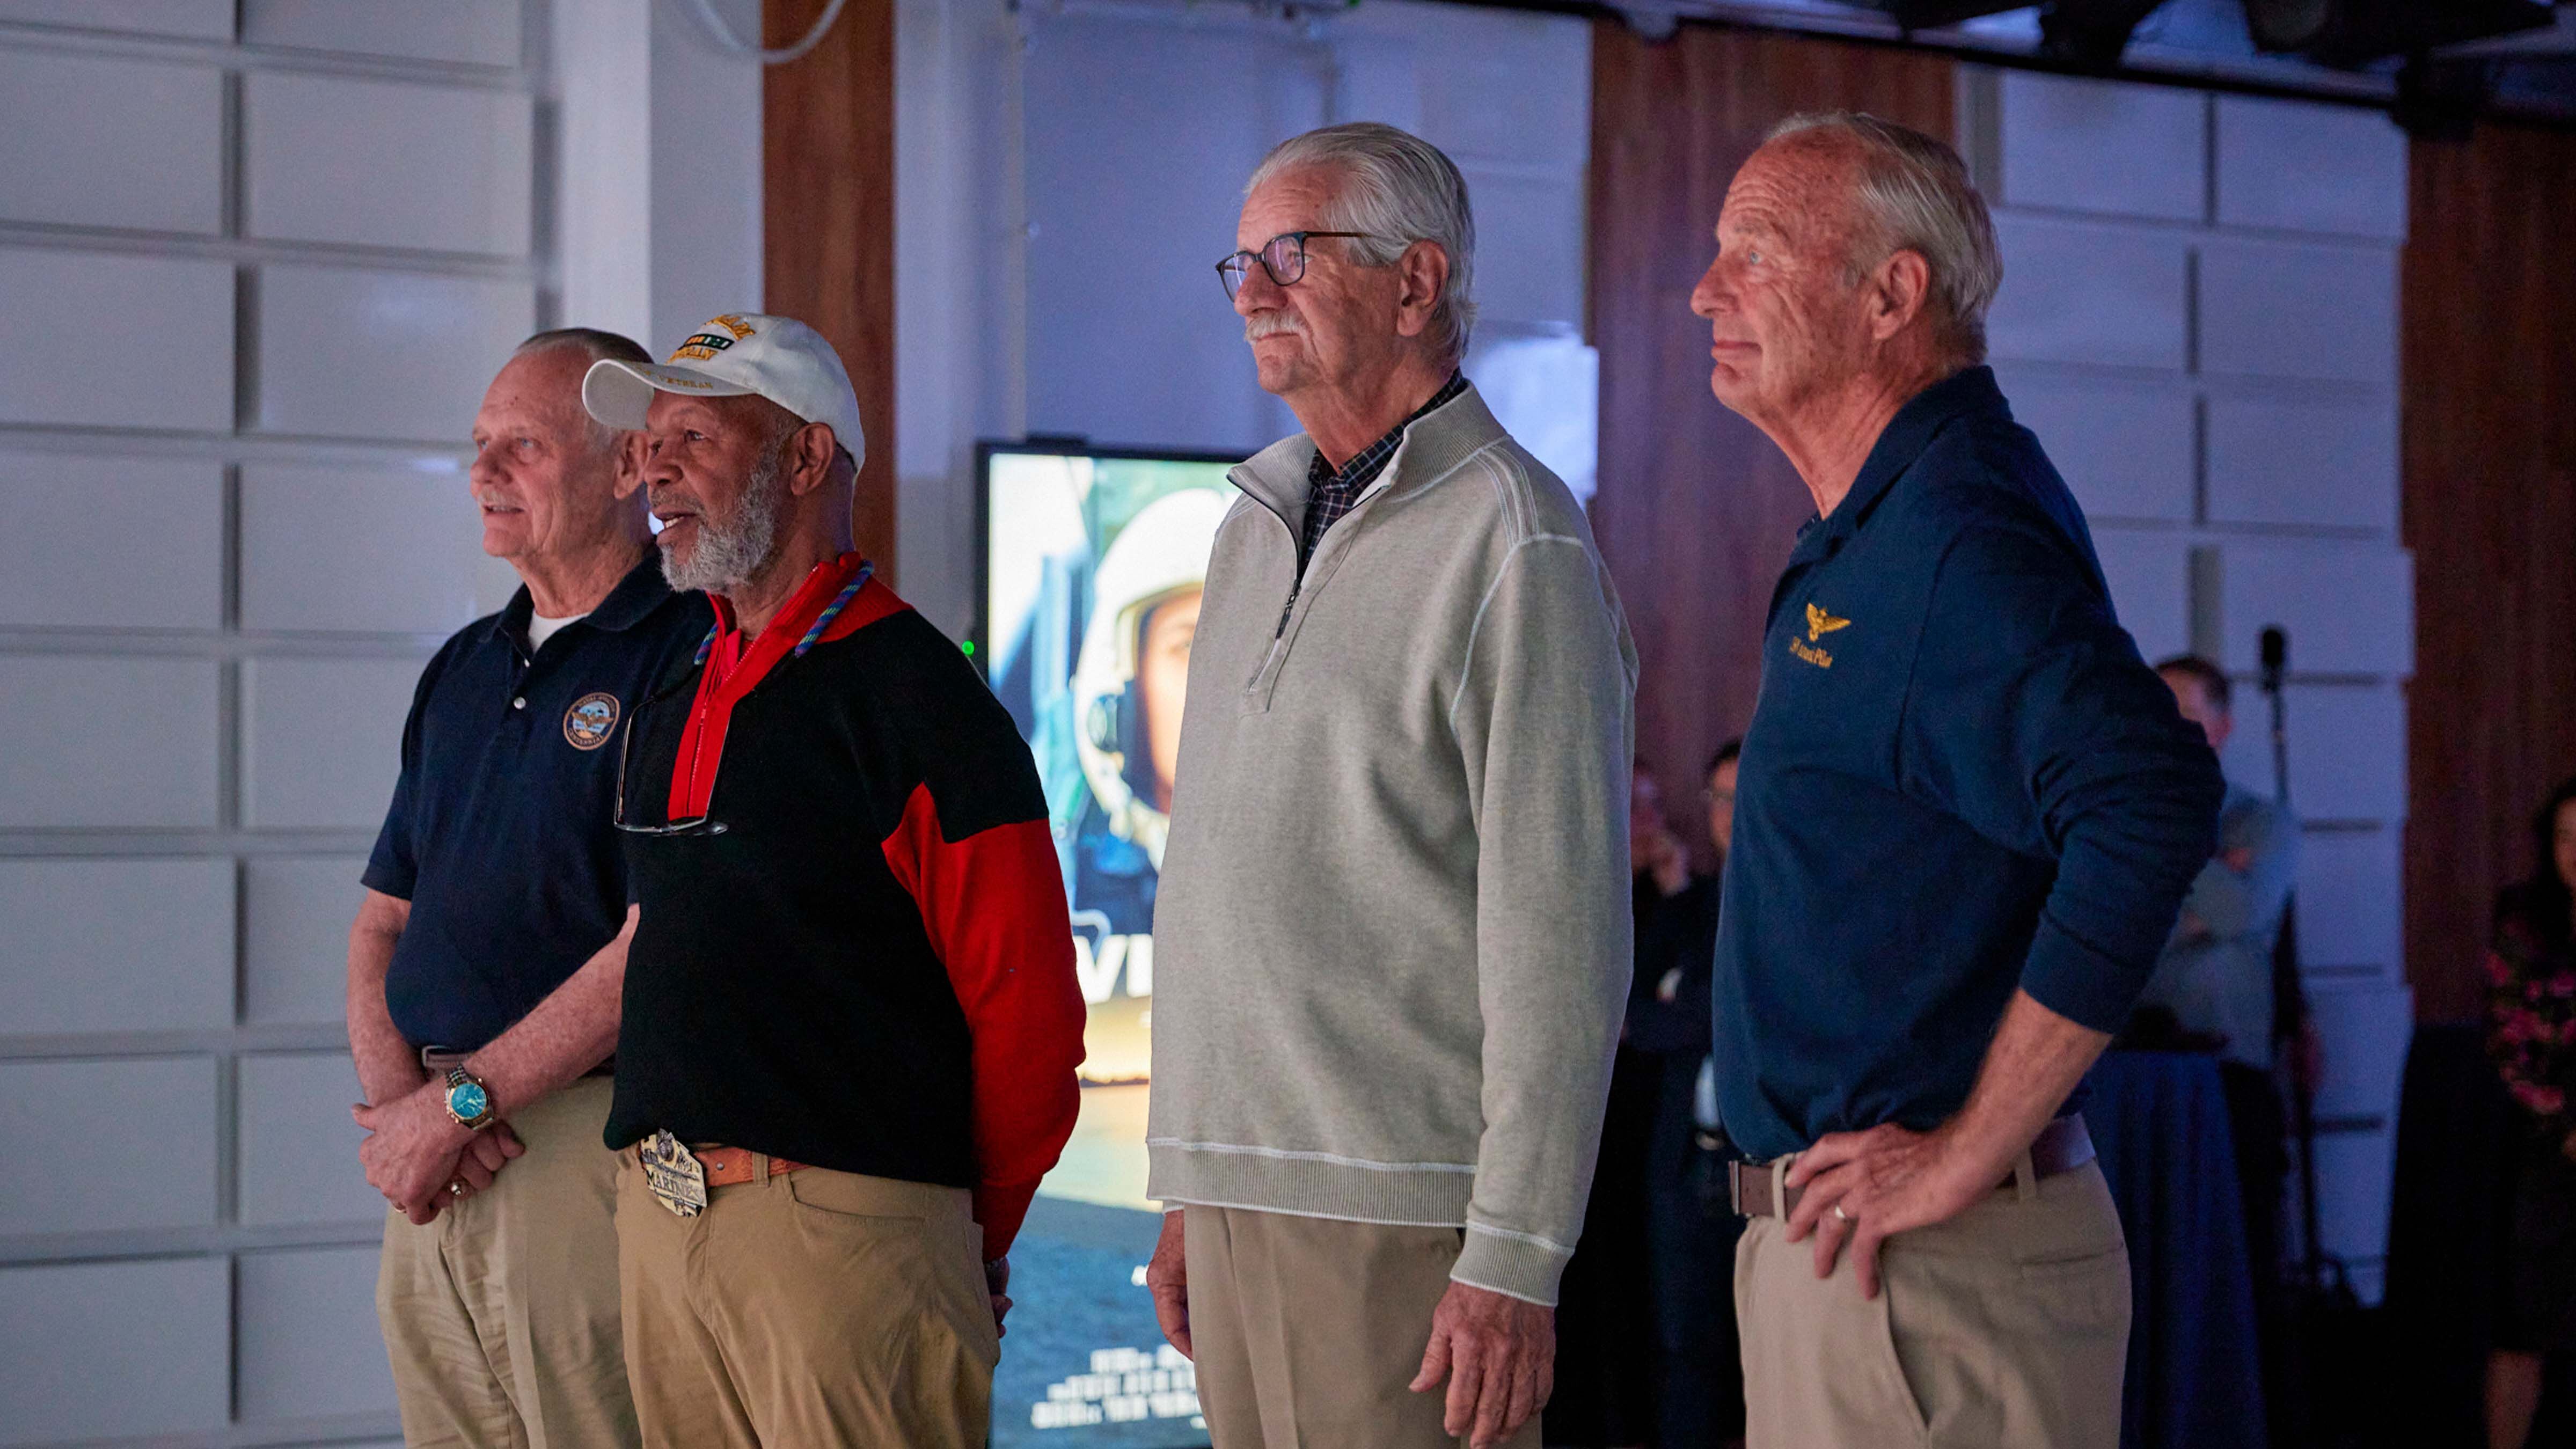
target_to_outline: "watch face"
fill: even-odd
[[[460,1119],[471,1121],[480,1117],[488,1110],[488,1097],[484,1088],[477,1084],[469,1082],[452,1087],[448,1095],[448,1105],[451,1112]]]

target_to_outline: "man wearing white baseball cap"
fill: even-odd
[[[616,1092],[604,1137],[622,1156],[617,1214],[627,1365],[647,1446],[976,1446],[986,1443],[1010,1240],[1074,1124],[1083,1021],[1062,882],[1032,755],[959,650],[892,593],[852,548],[853,483],[864,449],[856,401],[839,358],[811,328],[787,318],[727,313],[687,339],[663,366],[604,361],[586,375],[583,400],[595,417],[646,431],[645,474],[668,582],[710,594],[717,622],[693,658],[674,666],[629,716],[617,812],[639,915],[627,958]]]
[[[603,422],[615,416],[633,420],[615,425],[642,429],[656,391],[703,398],[763,397],[801,421],[830,426],[834,442],[849,455],[853,471],[865,460],[865,445],[857,399],[836,350],[810,327],[793,319],[752,314],[721,314],[681,344],[663,367],[610,359],[592,367],[583,384],[584,405]]]

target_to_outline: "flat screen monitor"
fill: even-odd
[[[1033,751],[1069,899],[1077,973],[1089,1007],[1080,1119],[1060,1165],[1046,1178],[1014,1251],[1013,1308],[995,1387],[994,1444],[1000,1449],[1040,1446],[1176,1449],[1208,1443],[1188,1363],[1163,1342],[1142,1277],[1161,1219],[1145,1192],[1153,958],[1152,920],[1193,628],[1216,530],[1237,495],[1225,474],[1236,458],[1055,444],[982,444],[977,617],[968,645]]]

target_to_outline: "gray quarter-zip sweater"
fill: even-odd
[[[1472,388],[1413,424],[1388,466],[1316,548],[1289,614],[1313,442],[1299,434],[1231,471],[1243,495],[1219,529],[1193,648],[1171,826],[1156,915],[1149,1193],[1168,1204],[1220,1205],[1362,1222],[1463,1227],[1455,1280],[1548,1305],[1581,1226],[1631,964],[1627,822],[1636,654],[1583,511],[1562,483],[1509,438]]]

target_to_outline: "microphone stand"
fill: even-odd
[[[2295,1059],[2290,1079],[2293,1130],[2299,1145],[2302,1247],[2300,1286],[2312,1294],[2323,1285],[2325,1259],[2321,1243],[2315,1155],[2316,1136],[2314,1091]],[[2275,1038],[2293,1044],[2303,1036],[2308,1014],[2297,949],[2295,895],[2286,904],[2274,951]],[[2284,691],[2287,657],[2286,632],[2272,625],[2261,632],[2261,688],[2269,704],[2276,801],[2286,816],[2290,803]]]

